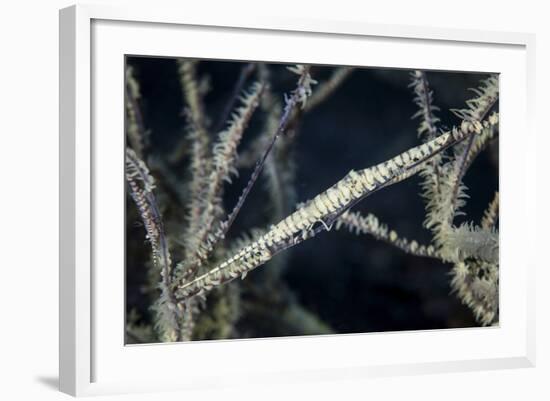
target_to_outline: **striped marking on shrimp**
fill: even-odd
[[[363,171],[363,181],[365,188],[366,186],[367,191],[371,191],[375,189],[376,187],[375,183],[374,182],[374,178],[370,169],[367,169]]]
[[[381,186],[382,185],[387,181],[382,175],[377,165],[372,171],[372,173],[374,177],[378,182]]]

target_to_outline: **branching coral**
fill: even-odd
[[[127,147],[126,154],[126,178],[129,188],[129,192],[138,209],[146,231],[146,238],[151,244],[153,263],[160,268],[161,278],[159,285],[161,293],[154,307],[159,317],[157,321],[157,328],[163,340],[168,341],[177,340],[179,331],[177,313],[175,309],[175,300],[170,285],[170,278],[172,267],[172,263],[170,254],[161,216],[153,192],[155,185],[154,180],[144,162],[138,158],[134,151]]]
[[[183,183],[188,201],[183,209],[167,210],[179,217],[180,232],[166,233],[158,202],[155,198],[156,185],[144,158],[148,140],[138,102],[139,86],[130,68],[127,74],[127,134],[126,173],[128,191],[136,206],[151,246],[151,261],[161,272],[154,306],[157,337],[162,341],[177,341],[208,337],[209,333],[218,338],[230,337],[237,320],[241,287],[230,282],[269,262],[273,257],[325,231],[346,229],[358,235],[368,235],[410,254],[438,260],[451,266],[451,287],[483,325],[495,324],[498,320],[498,192],[478,225],[471,221],[455,226],[455,219],[462,214],[467,197],[463,178],[475,158],[496,136],[498,129],[498,79],[493,76],[481,83],[463,109],[451,110],[461,121],[452,129],[441,130],[433,95],[425,72],[415,71],[410,76],[417,110],[413,117],[419,118],[418,135],[422,143],[372,167],[351,171],[331,186],[289,212],[294,201],[291,157],[292,139],[287,133],[295,129],[300,118],[328,99],[354,70],[350,68],[337,68],[329,78],[319,83],[312,77],[311,66],[299,65],[287,68],[295,79],[295,86],[279,99],[272,89],[270,73],[264,65],[247,64],[242,69],[230,97],[217,118],[208,118],[203,103],[207,85],[198,77],[198,61],[178,60],[178,67],[185,106],[187,138],[171,153],[171,164],[185,163],[186,168]],[[416,175],[422,177],[421,194],[425,201],[426,216],[424,226],[432,232],[432,241],[424,244],[417,240],[403,237],[372,213],[365,214],[350,210],[372,194]],[[228,233],[256,183],[263,173],[274,209],[274,223],[241,240],[228,240]],[[224,200],[225,184],[231,184],[239,169],[249,167],[252,171],[234,207],[226,211]],[[241,143],[254,116],[259,113],[263,115],[261,134],[242,151]],[[319,322],[300,306],[296,306],[284,316],[302,316],[309,326],[324,331],[327,326]],[[138,338],[142,330],[136,329],[128,334]],[[178,264],[173,265],[171,255],[177,255]]]
[[[259,103],[260,98],[264,88],[263,84],[254,84],[249,92],[244,95],[242,99],[243,105],[237,109],[231,118],[227,128],[219,133],[217,142],[213,145],[212,156],[212,165],[210,173],[205,176],[203,182],[198,185],[202,187],[193,206],[197,210],[191,210],[191,216],[196,215],[196,222],[190,222],[194,230],[185,237],[189,239],[186,249],[187,255],[187,267],[183,266],[179,270],[190,269],[192,274],[207,257],[212,248],[215,241],[220,234],[212,234],[214,223],[220,216],[223,210],[222,205],[223,181],[231,183],[231,175],[238,175],[234,165],[237,154],[236,150],[245,129]],[[185,270],[183,274],[190,275]]]
[[[350,172],[333,186],[321,193],[274,226],[264,235],[210,271],[179,287],[177,293],[178,297],[185,298],[208,291],[215,287],[238,277],[244,278],[249,271],[267,262],[277,253],[313,236],[323,230],[329,231],[340,215],[361,200],[380,189],[399,182],[409,177],[411,171],[415,171],[434,155],[476,133],[473,124],[462,130],[456,129],[441,135],[433,140],[405,152],[387,161],[366,169]]]

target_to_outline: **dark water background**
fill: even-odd
[[[449,274],[451,266],[432,259],[411,256],[389,245],[364,235],[358,236],[343,230],[326,232],[291,249],[282,278],[300,303],[339,333],[451,328],[477,326],[471,313],[450,291]],[[419,120],[411,120],[411,116],[416,113],[408,70],[356,69],[330,99],[302,118],[299,133],[293,144],[296,164],[296,188],[298,202],[308,200],[340,179],[351,169],[361,169],[385,160],[419,143],[416,132]],[[151,132],[152,149],[160,155],[171,149],[184,132],[183,103],[176,65],[174,59],[130,57],[126,61],[133,67],[141,88],[141,105],[146,126]],[[423,201],[419,194],[419,177],[413,178],[378,192],[363,201],[354,209],[372,213],[403,236],[425,244],[429,243],[431,233],[421,226],[425,214]],[[438,72],[427,72],[441,120],[440,128],[450,128],[459,121],[448,109],[464,107],[464,101],[475,95],[467,88],[474,87],[488,74]],[[478,222],[498,186],[498,147],[494,145],[475,161],[464,179],[471,197],[465,210],[467,216],[457,219],[454,223],[469,220]],[[148,301],[143,299],[141,290],[147,278],[140,260],[147,257],[147,245],[143,240],[143,228],[129,221],[128,247],[127,286],[127,310],[136,309],[146,322],[149,316]],[[209,116],[218,116],[228,100],[243,64],[236,62],[204,61],[199,66],[199,75],[210,74],[212,90],[204,99]],[[231,231],[231,236],[237,236],[247,229],[264,225],[268,199],[263,183],[258,182]],[[287,72],[283,66],[273,66],[274,90],[281,96],[294,88],[296,76]],[[226,203],[231,208],[251,173],[247,170],[230,186],[226,186]],[[256,330],[249,330],[254,337],[280,335],[277,329],[257,322],[247,321],[246,325],[258,324]],[[331,73],[331,67],[313,66],[312,76],[322,81]],[[249,276],[251,280],[261,280],[267,265],[252,272]],[[244,147],[258,132],[253,123],[244,141]],[[135,245],[142,246],[144,250],[136,250]]]

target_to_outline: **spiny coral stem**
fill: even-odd
[[[200,134],[191,116],[190,109],[185,109],[187,122],[188,136],[191,142],[190,174],[190,181],[188,185],[189,196],[190,200],[186,217],[187,223],[182,236],[182,242],[185,246],[185,251],[188,255],[192,250],[196,248],[195,239],[195,235],[200,226],[200,219],[203,208],[203,197],[207,180],[207,171],[210,169],[205,169],[205,165],[207,158],[206,150],[199,140]]]
[[[287,141],[279,141],[274,151],[267,157],[263,173],[267,183],[267,188],[270,194],[271,201],[275,207],[274,216],[281,218],[285,216],[287,212],[288,204],[292,202],[293,194],[289,181],[292,181],[292,160],[288,157],[284,159],[281,157],[285,150],[288,156]],[[282,112],[282,105],[268,91],[266,98],[264,109],[269,111],[264,128],[265,132],[273,132],[276,128]]]
[[[413,169],[417,171],[418,167],[439,152],[473,134],[473,131],[452,130],[426,143],[411,149],[389,160],[372,167],[358,171],[350,171],[344,178],[328,189],[320,194],[270,229],[267,233],[251,244],[243,248],[235,255],[208,272],[189,282],[180,283],[176,296],[183,299],[206,292],[239,276],[244,277],[248,272],[270,260],[277,253],[310,237],[310,234],[330,229],[332,223],[359,200],[388,185],[409,177],[408,170]],[[317,223],[321,223],[316,230],[314,227]]]
[[[184,143],[190,150],[190,165],[191,177],[189,183],[190,200],[186,218],[187,224],[183,234],[182,242],[185,246],[184,253],[188,256],[194,252],[197,247],[195,240],[195,235],[200,226],[200,218],[204,208],[202,199],[207,182],[207,178],[212,168],[209,149],[210,139],[205,127],[205,120],[201,93],[197,80],[196,71],[197,61],[185,60],[177,60],[177,66],[184,99],[187,107],[183,110],[187,124],[187,139]],[[177,146],[171,157],[171,162],[179,162],[183,152],[184,146]],[[179,263],[174,271],[179,272]]]
[[[126,176],[130,189],[130,195],[134,200],[140,212],[141,217],[146,229],[148,239],[151,243],[154,256],[153,259],[155,263],[159,264],[162,270],[162,274],[164,278],[168,277],[171,269],[170,265],[171,261],[163,226],[162,218],[157,206],[156,200],[152,191],[154,188],[154,181],[143,161],[139,159],[133,150],[127,147],[126,154]]]
[[[220,131],[228,118],[230,113],[233,109],[244,86],[247,80],[256,68],[255,64],[249,63],[242,68],[229,100],[222,112],[214,129],[214,133]]]
[[[187,250],[189,256],[186,261],[187,269],[183,266],[186,275],[193,274],[212,248],[216,240],[216,236],[210,232],[214,223],[223,209],[221,205],[222,201],[223,181],[230,181],[230,174],[235,172],[234,166],[237,155],[236,151],[245,130],[252,116],[259,105],[265,84],[255,83],[250,90],[242,99],[243,106],[238,108],[228,126],[225,130],[219,133],[218,140],[214,146],[213,155],[213,168],[205,183],[206,189],[200,199],[200,213],[195,232],[189,233],[193,239],[188,241],[190,246]]]
[[[198,153],[207,154],[210,141],[208,133],[206,129],[206,120],[202,101],[202,97],[197,78],[196,69],[198,62],[194,60],[178,60],[178,71],[180,75],[180,80],[184,98],[189,110],[189,115],[195,127],[196,133],[196,139],[197,145],[200,149]],[[178,158],[181,151],[177,150],[175,158]]]
[[[274,149],[266,159],[265,166],[262,172],[265,180],[266,188],[270,196],[270,202],[274,210],[273,211],[272,219],[278,221],[290,212],[290,206],[295,204],[295,194],[293,185],[294,175],[294,166],[292,154],[290,147],[291,143],[291,138],[287,137],[282,137],[275,145]],[[271,134],[277,129],[283,110],[282,104],[268,87],[263,98],[261,108],[267,114],[263,124],[262,132],[258,137],[257,143],[267,142]],[[271,82],[271,75],[270,71],[265,64],[258,65],[258,76],[267,82]],[[265,145],[259,148],[264,149]],[[261,152],[254,152],[259,155]],[[260,158],[258,156],[254,162]]]
[[[276,220],[284,217],[290,211],[289,206],[295,204],[295,195],[293,186],[294,172],[294,167],[292,155],[290,147],[292,138],[282,137],[276,143],[273,150],[267,158],[262,173],[266,184],[266,188],[270,196],[270,201],[274,209],[272,217]],[[258,137],[261,139],[270,139],[267,137],[277,129],[282,113],[283,108],[281,102],[267,89],[264,95],[261,107],[267,113],[261,135]],[[266,71],[263,75],[266,80],[270,79]],[[264,143],[263,149],[267,143]]]
[[[196,60],[178,60],[178,69],[180,76],[180,80],[185,99],[189,107],[193,119],[201,131],[204,131],[205,116],[197,78],[196,68],[198,63]]]
[[[498,265],[489,263],[479,260],[473,259],[467,263],[465,262],[456,262],[451,273],[453,277],[451,283],[454,292],[455,290],[459,297],[473,312],[476,318],[482,325],[486,326],[494,323],[498,318],[499,302]]]
[[[304,112],[308,112],[312,110],[331,96],[349,76],[354,70],[354,68],[348,67],[340,67],[335,70],[329,79],[321,83],[317,86],[315,91],[313,92],[304,109]]]
[[[138,101],[140,95],[139,84],[134,76],[132,67],[128,66],[126,70],[126,83],[125,87],[126,103],[127,117],[126,126],[127,136],[132,148],[138,157],[143,158],[144,156],[144,152],[148,145],[147,131],[146,131]]]
[[[176,301],[172,292],[170,279],[171,269],[171,258],[164,230],[162,218],[157,206],[153,190],[155,186],[154,180],[145,164],[132,149],[126,148],[126,179],[129,185],[131,196],[135,202],[146,230],[148,239],[151,243],[153,259],[153,263],[159,267],[161,272],[160,290],[162,294],[157,305],[157,310],[159,314],[159,327],[161,327],[161,336],[165,339],[179,339],[179,331],[177,313],[175,309]]]
[[[440,120],[433,114],[438,108],[433,105],[433,96],[426,74],[422,71],[418,70],[411,73],[412,82],[409,86],[413,87],[415,94],[414,102],[418,106],[419,110],[414,114],[412,118],[421,117],[421,121],[418,128],[418,136],[426,140],[431,140],[437,136],[437,124]],[[430,193],[439,193],[440,187],[441,172],[440,170],[441,156],[432,158],[431,163],[426,165],[425,173],[423,174],[424,178],[425,194],[428,198]]]
[[[245,92],[242,100],[243,106],[237,109],[228,125],[227,129],[219,133],[217,142],[214,146],[213,153],[215,175],[211,176],[218,187],[222,180],[230,180],[230,174],[234,172],[237,155],[237,148],[242,138],[244,131],[258,106],[265,89],[265,83],[254,83],[249,92]]]
[[[476,145],[477,136],[471,136],[467,141],[466,145],[461,153],[455,162],[454,167],[455,170],[453,176],[455,180],[451,197],[451,207],[452,213],[450,216],[449,224],[453,224],[452,223],[456,214],[458,197],[460,187],[463,178],[472,159],[472,151],[476,149],[475,143]],[[475,127],[479,134],[482,134],[483,128],[487,128],[491,129],[498,121],[498,117],[494,116],[490,116],[491,123],[484,122],[489,125],[485,127],[478,121],[479,127]],[[485,113],[481,113],[482,117],[492,108],[492,105],[486,109]]]
[[[464,187],[458,177],[462,168],[464,161],[461,157],[465,155],[466,145],[460,144],[454,148],[459,148],[457,157],[443,165],[441,170],[443,179],[441,182],[441,188],[440,192],[429,192],[426,221],[424,223],[426,228],[431,229],[434,235],[434,241],[440,254],[446,254],[448,250],[445,248],[446,238],[451,228],[455,216],[464,203],[463,199],[465,196]],[[498,124],[498,114],[494,113],[486,119],[481,122],[476,121],[472,122],[464,120],[460,127],[460,131],[469,130],[473,130],[476,132],[473,149],[479,140],[478,137],[486,135],[487,130],[492,130],[495,125]]]
[[[340,216],[336,222],[335,229],[347,228],[351,232],[357,234],[368,234],[379,240],[386,242],[398,248],[407,253],[417,256],[438,258],[433,246],[429,246],[418,244],[415,240],[410,241],[405,238],[398,235],[394,230],[390,230],[386,224],[381,223],[375,215],[371,214],[364,216],[357,212],[352,212],[348,210]]]
[[[414,114],[412,118],[421,117],[421,123],[418,129],[418,133],[419,137],[425,135],[428,140],[430,140],[437,136],[437,123],[440,120],[434,115],[434,111],[438,109],[433,104],[433,97],[426,75],[423,71],[418,70],[411,73],[412,82],[409,86],[413,87],[415,94],[414,102],[415,102],[419,109],[416,114]]]
[[[311,89],[310,85],[316,82],[311,79],[309,74],[310,66],[301,66],[295,72],[300,74],[297,86],[290,96],[286,98],[286,102],[282,116],[278,126],[271,139],[260,160],[258,160],[251,176],[247,184],[238,200],[236,205],[223,224],[223,232],[222,236],[225,236],[237,216],[259,175],[262,171],[267,158],[279,136],[284,133],[297,104],[301,102],[304,107],[306,103],[307,97],[311,95]]]
[[[484,128],[481,134],[477,135],[468,155],[465,168],[467,170],[478,155],[498,137],[498,120],[499,116],[498,113],[494,113],[487,119],[488,125],[484,125]]]
[[[484,213],[481,223],[481,227],[485,229],[489,229],[494,228],[498,219],[499,209],[499,194],[498,190],[495,194],[493,199]]]
[[[456,115],[463,119],[462,126],[467,130],[471,124],[480,134],[484,128],[481,123],[496,103],[498,99],[499,90],[497,78],[493,76],[483,82],[480,88],[473,91],[479,96],[467,101],[468,108],[463,110],[452,110]],[[456,213],[459,190],[462,180],[467,168],[471,150],[474,148],[475,137],[470,137],[454,165],[455,171],[454,175],[455,179],[452,193],[451,204],[450,202],[452,212],[448,224],[452,224],[452,222]],[[492,126],[496,125],[498,120],[488,122]],[[492,115],[490,120],[496,118]]]
[[[472,135],[467,141],[466,145],[462,153],[456,161],[455,165],[456,167],[456,171],[454,175],[455,179],[451,197],[451,209],[453,212],[450,217],[452,221],[448,221],[451,225],[455,215],[455,211],[457,208],[457,202],[459,189],[462,182],[462,179],[466,171],[467,158],[473,145],[475,139]]]

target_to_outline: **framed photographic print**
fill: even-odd
[[[60,11],[61,236],[60,293],[60,390],[76,395],[235,386],[243,376],[256,383],[267,383],[528,366],[534,363],[532,263],[527,233],[532,222],[533,134],[529,127],[533,79],[533,37],[529,35],[254,17],[231,18],[79,5]]]

